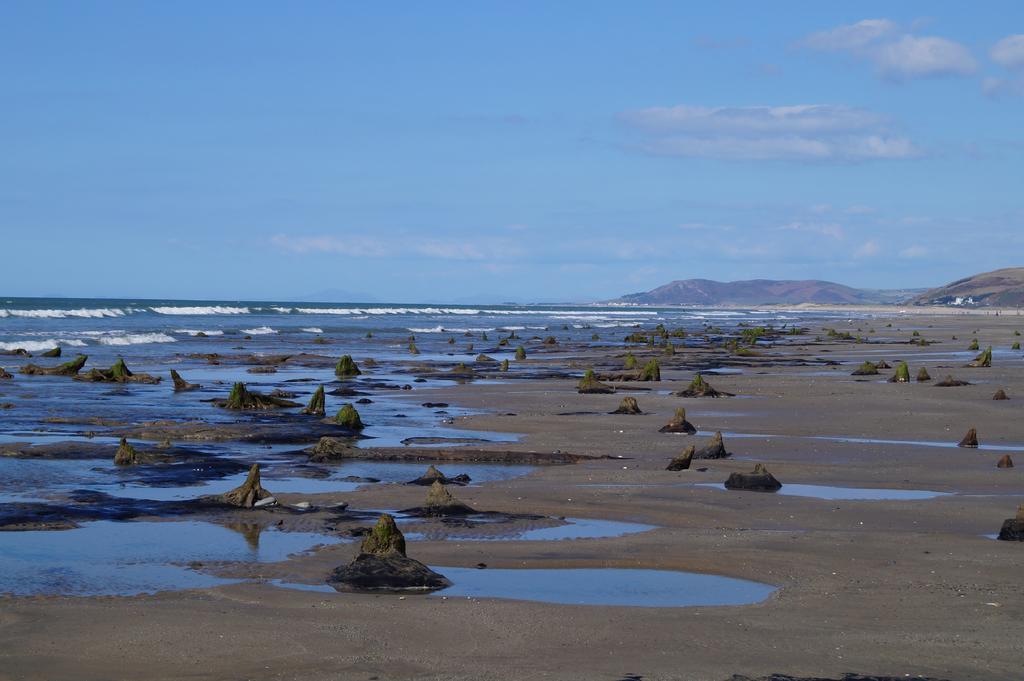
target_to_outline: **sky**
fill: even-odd
[[[160,2],[99,0],[93,3],[4,0],[0,13],[0,295],[426,302],[599,301],[680,279],[818,278],[869,288],[929,287],[995,268],[1024,265],[1024,2],[556,2]]]

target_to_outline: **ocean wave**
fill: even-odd
[[[478,327],[464,328],[442,326],[438,325],[433,327],[425,327],[421,328],[415,327],[408,327],[408,330],[413,333],[481,333],[495,331],[495,327]]]
[[[19,349],[23,349],[29,352],[39,352],[53,349],[58,346],[77,347],[81,347],[86,345],[85,341],[74,339],[55,339],[57,338],[39,341],[34,340],[28,341],[4,342],[0,342],[0,350],[9,351]]]
[[[249,314],[251,309],[247,307],[215,306],[184,306],[180,307],[176,306],[158,306],[149,309],[158,314],[169,315],[191,315],[195,316],[208,315],[226,315]]]
[[[220,336],[224,334],[224,331],[220,330],[205,330],[183,329],[174,330],[174,333],[182,334],[186,334],[190,336],[197,336],[200,332],[208,336]]]
[[[114,346],[123,346],[156,343],[172,343],[177,341],[173,337],[162,333],[126,333],[115,335],[102,335],[97,338],[98,342],[103,345]]]
[[[324,333],[322,328],[316,327],[307,327],[300,330],[308,333],[320,334]]]
[[[277,330],[267,326],[263,326],[250,329],[241,329],[242,333],[249,335],[265,335],[274,334],[278,333]]]
[[[0,309],[0,318],[10,317],[59,319],[60,318],[91,318],[120,317],[126,315],[125,311],[117,308],[80,308],[78,309]]]

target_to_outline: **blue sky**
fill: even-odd
[[[23,2],[0,4],[0,225],[4,247],[0,294],[293,299],[327,291],[327,297],[406,301],[594,300],[647,289],[677,278],[824,278],[864,287],[920,287],[1022,262],[1024,251],[1024,2],[768,3],[592,2],[538,3]]]

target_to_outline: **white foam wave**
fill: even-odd
[[[433,327],[408,327],[409,331],[415,333],[481,333],[495,331],[495,327],[451,327],[438,325]]]
[[[300,330],[308,333],[320,334],[324,333],[322,329],[318,327],[307,327]]]
[[[278,333],[277,330],[267,326],[263,326],[250,329],[241,329],[242,333],[249,335],[265,335],[274,334]]]
[[[192,315],[196,316],[205,315],[227,315],[248,314],[251,310],[247,307],[215,306],[184,306],[180,307],[174,306],[159,306],[150,308],[154,312],[158,314],[169,315]]]
[[[598,310],[560,310],[526,309],[501,310],[493,309],[426,307],[422,308],[400,307],[336,308],[318,308],[298,307],[291,310],[303,314],[356,315],[397,315],[410,314],[433,315],[459,315],[466,316],[485,315],[498,316],[557,315],[561,314],[578,316],[584,318],[596,316],[631,316],[657,316],[657,312],[640,311]]]
[[[0,309],[0,318],[10,317],[33,318],[49,318],[53,319],[74,317],[75,318],[93,318],[116,317],[124,316],[126,311],[116,308],[81,308],[77,309]]]
[[[83,341],[74,339],[65,339],[51,339],[39,341],[34,340],[30,341],[0,342],[0,350],[4,350],[9,351],[19,349],[23,349],[29,352],[39,352],[53,349],[58,346],[81,347],[87,344]]]
[[[125,333],[124,334],[100,336],[97,339],[100,344],[111,346],[124,346],[141,344],[160,343],[172,343],[177,341],[172,336],[161,333],[141,333],[137,334]]]
[[[185,334],[192,336],[196,336],[200,333],[203,333],[207,336],[220,336],[224,334],[224,331],[220,330],[205,330],[183,329],[174,330],[174,333]]]

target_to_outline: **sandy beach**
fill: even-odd
[[[354,557],[357,543],[334,544],[279,562],[204,565],[201,570],[248,580],[227,586],[126,597],[5,596],[0,602],[0,677],[12,679],[679,679],[711,681],[773,673],[838,677],[842,672],[962,680],[1014,680],[1020,673],[1024,545],[990,538],[1024,499],[1023,468],[996,469],[1001,454],[1024,457],[1024,433],[1019,426],[1024,370],[1019,353],[997,353],[992,368],[965,368],[969,338],[1002,351],[1010,347],[1018,321],[1013,316],[915,316],[912,328],[937,343],[924,347],[908,344],[912,331],[907,318],[854,321],[878,329],[871,343],[813,341],[814,328],[802,340],[758,348],[757,356],[730,356],[719,348],[682,350],[669,357],[640,345],[632,350],[641,363],[656,355],[662,367],[660,383],[615,382],[619,394],[580,395],[573,379],[468,382],[430,391],[430,399],[481,412],[454,419],[459,430],[518,433],[518,442],[473,444],[470,449],[568,453],[609,458],[535,467],[527,476],[453,489],[458,499],[479,510],[648,524],[655,529],[616,537],[545,541],[490,541],[417,539],[409,542],[409,555],[431,566],[506,568],[647,568],[728,576],[778,587],[767,599],[753,605],[667,608],[553,604],[520,600],[337,593],[276,587],[265,580],[322,586],[330,571]],[[381,483],[345,493],[279,495],[281,502],[348,503],[351,510],[412,507],[422,500],[423,487]],[[579,345],[538,349],[524,362],[539,370],[620,365],[625,349]],[[914,500],[829,499],[787,494],[787,485],[944,493]],[[784,484],[779,493],[728,491],[714,485],[761,462]],[[694,461],[691,470],[668,472],[665,465],[688,444],[703,444],[721,430],[731,458]],[[888,383],[889,370],[867,378],[849,375],[863,360],[926,366],[933,382]],[[736,397],[684,399],[674,395],[710,360],[732,371],[704,373],[713,386]],[[287,520],[287,529],[334,533],[369,522],[335,523],[313,514]],[[677,406],[684,406],[697,435],[658,433]],[[643,415],[610,415],[625,394],[636,398]],[[979,449],[953,447],[972,426],[978,431]],[[946,388],[933,384],[948,373],[972,384]],[[261,524],[261,509],[237,511]],[[998,387],[1009,393],[1009,401],[991,400]],[[445,473],[458,473],[459,462],[445,461]],[[426,393],[411,391],[401,399],[420,401]]]

